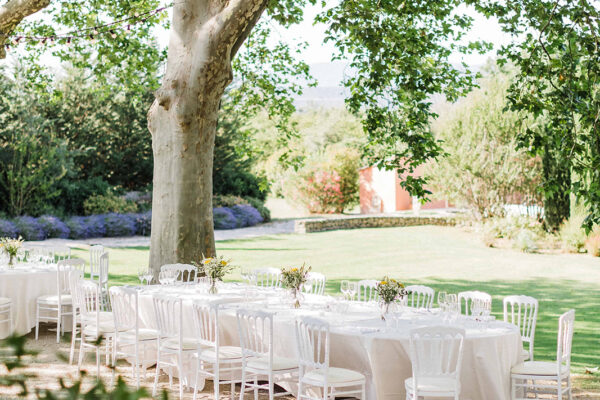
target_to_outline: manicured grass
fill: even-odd
[[[570,308],[576,308],[576,320],[572,359],[575,373],[583,373],[585,367],[600,366],[600,259],[584,255],[560,254],[553,255],[527,254],[508,249],[493,249],[485,247],[476,235],[457,228],[447,227],[422,226],[417,227],[350,230],[298,235],[280,235],[249,239],[217,242],[218,253],[232,258],[235,264],[251,268],[271,266],[278,267],[306,263],[327,276],[327,293],[337,293],[342,279],[380,278],[388,274],[408,284],[426,284],[436,289],[455,293],[464,290],[483,290],[493,295],[493,311],[500,319],[502,314],[502,297],[511,294],[526,294],[537,298],[541,304],[535,341],[535,358],[539,360],[555,360],[558,316]],[[136,283],[138,266],[148,264],[148,247],[110,249],[111,269],[110,279],[113,284]],[[595,376],[585,380],[585,388],[600,388],[600,379]],[[80,249],[73,253],[87,259],[87,250]],[[235,272],[229,279],[238,280],[240,275]]]

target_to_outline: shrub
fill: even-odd
[[[14,219],[13,222],[17,228],[18,234],[22,236],[26,240],[31,241],[44,240],[46,237],[46,233],[41,225],[36,218],[28,216],[22,216]]]
[[[538,238],[535,232],[527,229],[522,229],[518,234],[514,242],[514,247],[524,252],[529,253],[533,253],[537,251],[538,247],[536,241]]]
[[[8,220],[2,219],[0,219],[0,237],[6,237],[15,238],[19,235],[18,234],[17,228],[14,223]]]
[[[234,205],[231,209],[237,221],[238,227],[244,227],[253,226],[263,221],[263,219],[259,212],[253,207],[249,205]]]
[[[335,172],[312,170],[303,175],[298,188],[300,196],[300,201],[305,205],[309,212],[314,213],[325,213],[342,212],[343,208],[344,200],[340,185],[341,177]]]
[[[79,176],[72,173],[72,175],[58,182],[57,186],[61,192],[61,196],[56,199],[55,206],[69,215],[80,215],[84,214],[84,202],[90,197],[94,195],[103,195],[108,193],[110,189],[110,185],[100,177],[92,177],[87,179],[83,179]]]
[[[587,235],[582,227],[583,222],[585,218],[585,210],[580,210],[579,208],[575,208],[575,210],[571,213],[571,217],[563,223],[559,229],[559,235],[562,246],[565,251],[578,253],[584,249]]]
[[[238,196],[232,195],[213,195],[213,207],[232,207],[237,205],[250,204],[247,200]]]
[[[237,227],[237,222],[236,218],[231,209],[224,207],[218,207],[213,209],[213,221],[215,229],[233,229]]]
[[[125,199],[112,194],[107,194],[105,195],[94,195],[89,197],[84,203],[84,211],[86,215],[102,214],[107,213],[133,213],[137,211],[137,206],[133,201],[129,201]]]
[[[86,230],[88,233],[88,237],[93,238],[100,237],[104,237],[106,233],[105,219],[103,215],[93,215],[91,216],[85,217],[84,223],[86,226]]]
[[[130,214],[124,214],[110,213],[105,215],[104,216],[104,220],[106,232],[106,237],[116,237],[131,236],[135,235],[136,231],[136,227],[135,220]]]
[[[595,257],[600,257],[600,231],[596,230],[591,234],[588,237],[585,242],[585,247],[586,249],[589,254]]]
[[[152,201],[152,192],[130,191],[132,192],[128,192],[123,196],[121,198],[127,201],[136,205],[138,211],[147,211],[151,209]]]
[[[45,215],[38,218],[38,221],[46,234],[46,238],[68,238],[69,236],[70,230],[66,224],[57,217],[48,215]]]
[[[151,222],[152,214],[150,210],[146,212],[137,214],[131,214],[135,221],[136,227],[136,235],[149,236],[151,233]]]
[[[70,218],[65,222],[69,230],[69,239],[82,239],[90,237],[88,230],[88,226],[86,223],[86,217],[75,216]]]
[[[258,211],[263,219],[263,222],[269,222],[271,219],[270,211],[264,204],[264,202],[259,199],[250,197],[247,197],[245,200],[253,207],[258,210]]]

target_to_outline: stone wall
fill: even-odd
[[[295,221],[295,233],[302,233],[321,232],[323,231],[368,228],[394,227],[425,225],[429,225],[452,226],[456,224],[456,220],[452,217],[432,216],[428,217],[410,216],[360,216],[352,217],[340,216],[342,217],[329,218],[307,219]]]

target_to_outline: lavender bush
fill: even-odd
[[[136,227],[135,220],[130,214],[124,214],[110,213],[103,216],[106,230],[106,237],[116,237],[131,236],[135,235],[136,231]]]
[[[17,229],[19,235],[23,237],[25,240],[32,241],[44,240],[46,237],[46,233],[41,225],[36,218],[28,216],[22,216],[14,219],[13,221]]]
[[[46,215],[38,218],[39,223],[46,234],[46,238],[68,238],[70,233],[70,229],[65,223],[55,216]]]
[[[224,207],[218,207],[213,209],[213,221],[215,229],[233,229],[237,227],[237,221],[235,216],[230,208]]]
[[[236,218],[238,227],[244,227],[253,226],[263,221],[263,217],[261,215],[258,210],[251,206],[242,204],[231,207],[231,210],[235,217]]]
[[[96,237],[104,237],[106,233],[105,219],[104,215],[92,215],[85,218],[85,222],[84,222],[87,226],[86,231],[87,229],[89,237],[93,238]]]
[[[7,237],[14,238],[18,237],[17,228],[14,223],[8,220],[0,219],[0,237]]]
[[[88,230],[88,226],[86,223],[86,217],[74,216],[66,220],[66,224],[70,231],[69,236],[70,239],[80,239],[89,238],[90,234]]]
[[[135,221],[136,229],[136,235],[149,236],[151,231],[151,218],[152,214],[150,210],[146,212],[137,214],[130,214]]]

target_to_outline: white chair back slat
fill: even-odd
[[[72,268],[69,272],[68,277],[69,283],[69,287],[72,298],[72,302],[75,308],[78,309],[81,303],[79,297],[79,291],[77,287],[79,281],[83,280],[84,276],[84,272],[78,268]]]
[[[377,285],[378,281],[376,280],[371,279],[367,280],[360,280],[358,283],[358,301],[378,301]]]
[[[326,282],[326,278],[324,274],[316,272],[309,272],[307,276],[307,282],[309,283],[310,289],[308,289],[308,286],[304,286],[303,289],[306,293],[308,293],[320,295],[324,295],[325,288]]]
[[[327,370],[329,366],[330,330],[329,325],[326,321],[309,317],[301,317],[296,322],[296,331],[297,347],[300,366],[303,372],[309,370],[320,369]],[[328,376],[325,372],[324,376]]]
[[[533,297],[521,295],[517,295],[513,296],[508,296],[503,299],[503,311],[504,321],[516,325],[521,333],[522,341],[528,344],[529,360],[533,360],[533,353],[535,330],[537,321],[538,307],[538,301]]]
[[[90,275],[91,279],[98,279],[100,272],[99,273],[100,267],[100,258],[105,252],[103,245],[92,245],[89,250],[90,254]]]
[[[67,259],[63,259],[58,261],[58,264],[62,264],[68,266],[69,266],[70,270],[75,270],[79,271],[83,274],[85,274],[85,264],[84,260],[75,258],[69,258]]]
[[[429,327],[421,328],[411,330],[410,335],[410,354],[412,365],[414,387],[418,396],[419,388],[419,382],[431,378],[443,378],[455,380],[455,391],[459,386],[465,333],[464,329],[444,326]]]
[[[157,326],[161,337],[178,338],[181,346],[183,340],[182,323],[182,299],[173,297],[163,296],[154,296],[153,302]]]
[[[82,331],[85,331],[85,327],[88,323],[95,331],[94,335],[97,339],[100,335],[100,314],[102,310],[101,289],[97,282],[82,279],[76,282],[77,291],[76,298],[77,302],[77,307],[81,316]],[[90,329],[86,335],[90,335],[91,330]]]
[[[54,246],[53,250],[53,254],[55,262],[61,261],[62,260],[67,260],[71,259],[71,248],[67,246]]]
[[[137,333],[139,329],[139,308],[138,289],[127,287],[112,286],[109,291],[115,328],[116,332],[135,330]]]
[[[215,303],[203,302],[198,301],[193,303],[193,318],[195,330],[197,337],[200,346],[214,348],[218,355],[219,341],[219,305]]]
[[[99,275],[98,280],[101,286],[107,285],[108,281],[109,271],[109,252],[105,252],[100,256],[99,261],[99,271],[98,269]]]
[[[273,314],[261,311],[238,309],[237,314],[238,329],[243,358],[254,357],[268,357],[269,361],[269,365],[272,365],[273,357]]]
[[[407,302],[409,307],[431,309],[433,305],[433,301],[435,296],[435,291],[431,288],[426,286],[420,285],[412,285],[405,288],[407,295]]]
[[[557,348],[557,352],[558,372],[560,377],[561,365],[565,365],[569,371],[570,369],[572,342],[573,334],[574,330],[575,310],[571,309],[562,315],[559,320],[559,326]]]
[[[471,306],[474,300],[476,300],[490,311],[491,311],[492,307],[492,297],[487,293],[479,291],[466,291],[458,293],[458,299],[459,307],[464,311],[464,315],[471,315]],[[464,303],[464,309],[462,308]]]
[[[259,269],[256,269],[252,272],[257,286],[264,287],[269,287],[276,288],[281,286],[280,275],[281,277],[281,270],[274,268],[263,268]]]
[[[161,267],[160,271],[163,272],[170,271],[176,274],[175,280],[182,283],[187,282],[195,282],[197,273],[196,274],[197,269],[194,265],[178,263],[176,264],[166,264]]]

